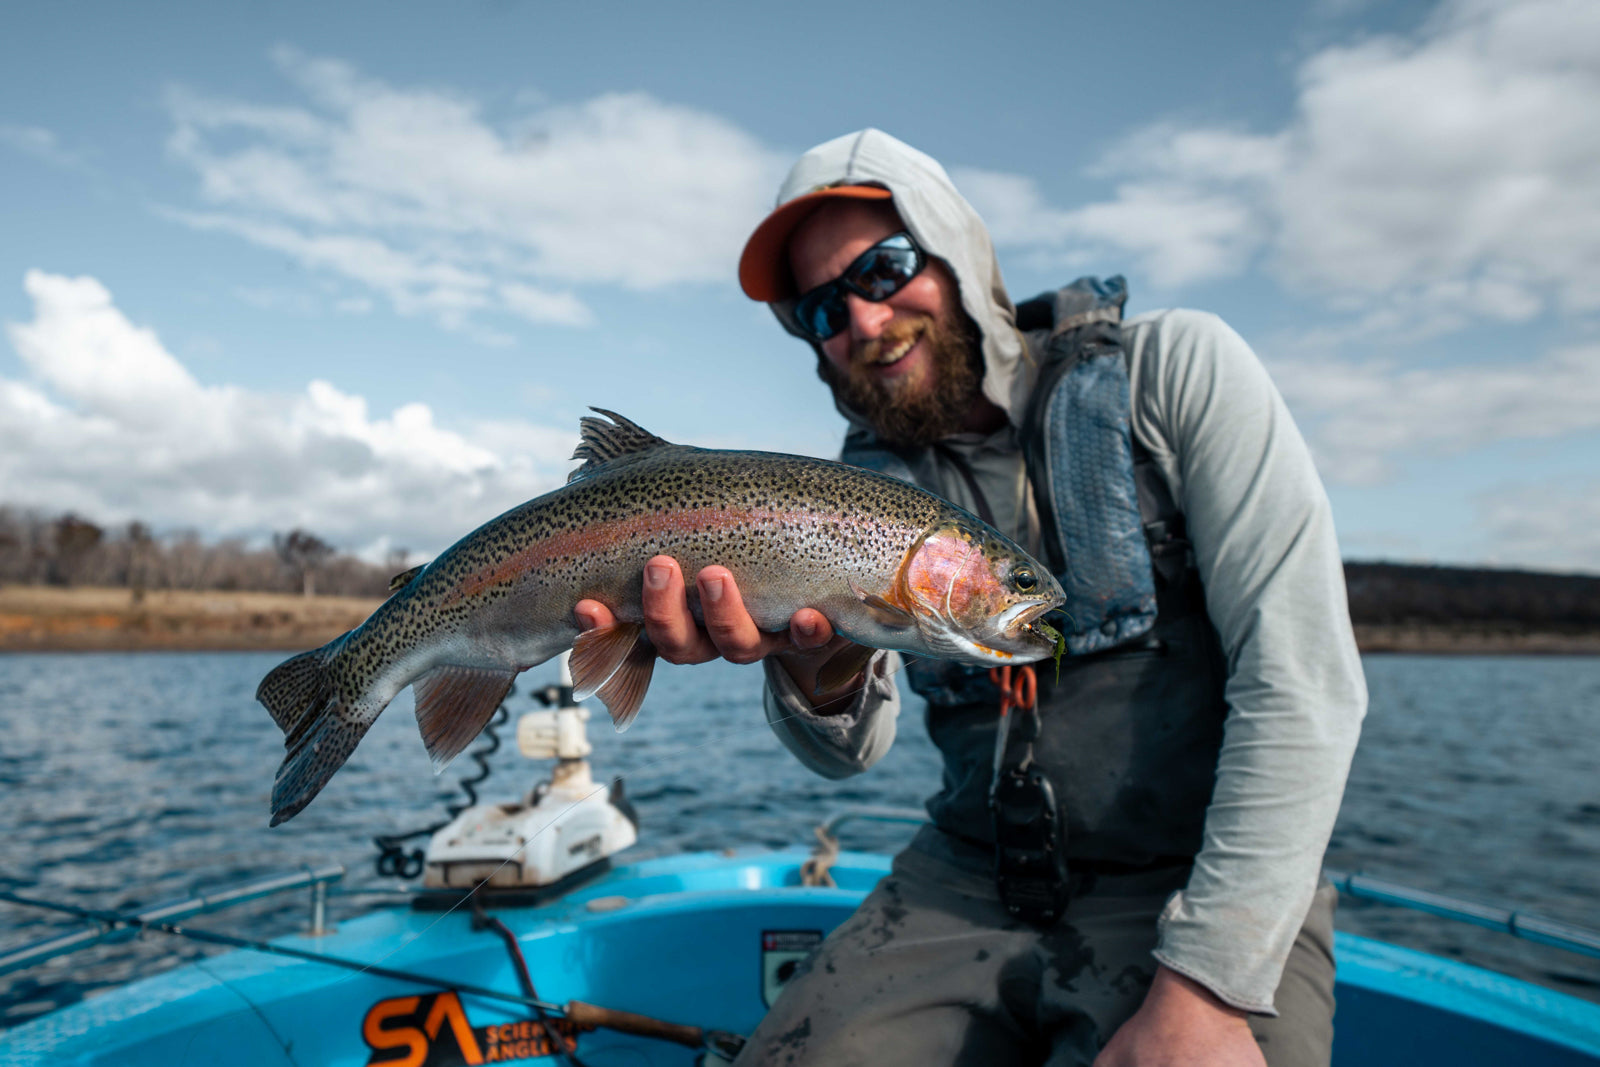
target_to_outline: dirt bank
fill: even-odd
[[[309,649],[324,643],[363,621],[382,601],[375,599],[246,592],[154,591],[137,598],[126,588],[72,588],[12,586],[0,588],[0,651],[281,650]]]
[[[137,599],[125,588],[0,587],[0,651],[295,650],[314,648],[362,622],[382,601],[375,599],[246,592],[160,591]],[[1539,631],[1508,625],[1356,625],[1357,642],[1364,652],[1487,654],[1600,654],[1600,630]]]

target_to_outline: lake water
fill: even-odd
[[[279,653],[0,655],[0,888],[96,908],[132,909],[202,889],[313,864],[344,863],[349,885],[378,885],[371,836],[414,829],[437,821],[471,763],[464,758],[436,779],[417,737],[408,691],[382,716],[349,763],[304,813],[277,829],[267,828],[268,792],[282,753],[281,736],[252,693]],[[1600,927],[1600,658],[1368,656],[1371,708],[1327,865]],[[591,724],[596,776],[622,774],[642,820],[642,842],[620,859],[715,847],[805,845],[823,814],[846,804],[915,806],[938,785],[940,759],[909,709],[893,752],[867,775],[834,783],[807,773],[775,740],[760,715],[760,670],[716,664],[692,668],[660,667],[645,709],[627,735],[615,736],[602,716]],[[1600,1002],[1600,962],[1412,912],[1347,902],[1340,911],[1340,928],[1476,963]],[[153,936],[121,945],[103,946],[0,978],[0,1026],[11,1025],[129,977],[150,974],[202,953],[197,945]],[[274,936],[304,923],[303,893],[203,919],[204,924],[249,936]],[[482,796],[506,801],[523,795],[546,770],[517,756],[509,725]],[[72,925],[0,904],[0,946],[14,945]],[[910,836],[904,828],[866,825],[847,838],[847,847],[891,850]],[[555,678],[550,666],[524,674],[510,703],[514,714],[534,706],[526,694]]]

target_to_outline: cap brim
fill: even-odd
[[[778,206],[753,232],[742,253],[739,266],[739,278],[742,289],[753,300],[773,302],[795,295],[786,253],[787,244],[795,229],[828,199],[892,200],[890,190],[881,187],[861,185],[843,185],[824,188],[803,195]]]

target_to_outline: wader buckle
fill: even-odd
[[[989,800],[994,829],[996,856],[996,883],[1001,901],[1009,914],[1033,925],[1050,926],[1060,919],[1068,902],[1068,874],[1064,852],[1065,834],[1049,777],[1033,763],[1033,746],[1042,726],[1036,707],[1037,680],[1032,666],[1023,666],[1014,684],[1011,667],[990,670],[991,679],[1001,692],[993,775]]]

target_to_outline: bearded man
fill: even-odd
[[[1040,671],[1036,712],[1002,716],[987,672],[917,659],[904,668],[946,765],[925,826],[852,918],[836,929],[792,980],[737,1062],[787,1064],[1315,1065],[1330,1061],[1333,1010],[1332,887],[1318,880],[1366,702],[1328,500],[1280,395],[1245,342],[1213,315],[1157,311],[1122,322],[1123,281],[1086,279],[1016,306],[1006,294],[987,230],[935,160],[870,128],[820,145],[800,158],[741,258],[741,286],[810,346],[849,426],[842,459],[916,482],[966,507],[1052,565],[1068,594],[1069,650],[1058,679]],[[660,556],[646,564],[644,610],[649,638],[669,662],[765,662],[768,718],[785,745],[812,770],[835,779],[866,770],[895,738],[901,656],[880,652],[840,695],[815,696],[817,669],[844,644],[820,613],[804,608],[781,635],[757,631],[726,568],[708,567],[695,577],[706,625],[695,625],[677,562]],[[611,622],[604,607],[586,600],[577,613],[587,627]]]

